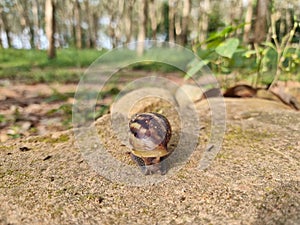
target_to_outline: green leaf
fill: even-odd
[[[212,33],[206,41],[207,42],[214,41],[212,40],[223,38],[227,35],[231,33],[234,30],[232,26],[229,26],[225,27],[222,31],[218,32],[216,32]]]
[[[222,43],[224,42],[224,39],[220,38],[218,38],[214,40],[207,43],[207,48],[210,49],[214,49]]]
[[[239,43],[239,40],[236,38],[229,38],[231,39],[227,39],[225,42],[221,44],[215,49],[217,53],[221,56],[226,57],[231,59],[233,55],[236,51],[238,47]]]

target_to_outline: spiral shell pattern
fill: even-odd
[[[142,157],[162,157],[168,155],[169,153],[167,145],[171,137],[171,133],[172,133],[170,124],[166,117],[160,114],[156,113],[140,113],[142,114],[137,114],[133,116],[129,123],[129,127],[130,131],[129,140],[132,147],[133,148],[132,153],[137,156]]]

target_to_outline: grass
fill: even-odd
[[[52,82],[59,82],[63,83],[70,82],[77,82],[84,71],[84,68],[86,68],[94,61],[106,51],[91,50],[61,49],[57,49],[57,58],[50,60],[47,57],[46,51],[40,50],[30,50],[8,49],[0,49],[0,79],[8,79],[20,81],[27,83]]]
[[[159,71],[163,73],[168,72],[180,72],[178,68],[185,69],[186,65],[189,65],[192,56],[179,50],[162,48],[162,49],[149,50],[143,57],[137,57],[134,51],[126,50],[113,51],[106,54],[106,50],[99,51],[94,49],[87,49],[79,50],[72,48],[67,49],[57,49],[57,58],[48,60],[46,51],[42,50],[7,49],[0,49],[0,79],[8,79],[29,84],[36,83],[50,83],[54,82],[65,83],[77,83],[87,68],[97,59],[102,55],[101,62],[110,67],[122,68],[124,66],[131,70]],[[252,79],[254,73],[253,69],[252,60],[243,63],[252,64],[245,68],[235,67],[235,80],[241,77],[243,80]],[[268,71],[261,76],[260,83],[270,83],[274,77],[273,71]],[[300,81],[300,73],[293,74],[291,72],[290,75],[285,73],[281,76],[280,80],[295,80]],[[218,77],[225,77],[228,75],[212,71]],[[214,70],[214,65],[211,69]]]
[[[49,67],[63,68],[70,67],[85,67],[89,66],[92,62],[104,53],[106,51],[101,51],[89,49],[84,50],[68,49],[57,49],[57,58],[49,60],[47,57],[46,51],[42,50],[35,50],[13,49],[0,49],[0,66],[3,68],[18,68],[22,70],[27,69],[34,67],[42,68]]]
[[[104,50],[100,51],[91,49],[76,50],[78,49],[57,49],[57,58],[49,60],[47,57],[46,51],[42,50],[7,49],[0,49],[0,79],[8,79],[25,83],[46,83],[57,82],[61,83],[78,82],[81,76],[88,67],[97,59],[101,56],[105,56],[100,60],[107,65],[110,66],[128,65],[128,69],[141,70],[139,69],[148,70],[159,71],[163,72],[178,71],[178,69],[165,63],[152,61],[153,59],[167,59],[168,62],[183,64],[181,63],[186,60],[183,55],[180,59],[180,54],[172,54],[168,51],[151,52],[151,51],[143,58],[136,58],[136,52],[124,50],[110,53],[105,55],[106,51]],[[152,60],[146,61],[150,58]]]

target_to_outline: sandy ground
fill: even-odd
[[[167,178],[161,182],[149,185],[135,186],[112,181],[111,177],[97,173],[94,165],[90,165],[75,142],[73,130],[54,132],[50,135],[19,139],[0,144],[0,224],[300,224],[300,141],[300,121],[299,112],[294,111],[279,103],[258,99],[226,99],[227,110],[226,131],[221,150],[206,170],[198,170],[199,163],[205,154],[206,145],[209,139],[210,125],[209,108],[205,102],[198,102],[197,108],[203,127],[200,132],[198,145],[186,163],[174,173],[168,172]],[[96,121],[96,127],[101,140],[105,140],[105,146],[109,147],[112,155],[138,172],[138,168],[129,159],[127,146],[118,141],[111,128],[110,114]],[[106,163],[100,160],[99,167]],[[143,183],[143,176],[140,175],[140,182]],[[166,114],[170,111],[165,109]]]

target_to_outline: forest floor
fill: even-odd
[[[56,83],[50,83],[24,84],[7,80],[0,80],[0,142],[4,142],[10,139],[18,138],[24,136],[31,136],[44,135],[54,131],[61,131],[66,130],[72,127],[72,106],[74,99],[74,95],[77,88],[77,83],[71,83],[64,84]],[[108,90],[101,104],[97,109],[100,116],[108,112],[110,104],[111,104],[116,93],[122,89],[127,80],[123,80],[120,85]],[[289,93],[295,97],[300,103],[300,82],[287,81],[289,82],[281,82],[281,86],[284,88],[285,92]],[[187,82],[177,74],[174,77],[171,72],[168,78],[180,85]]]

